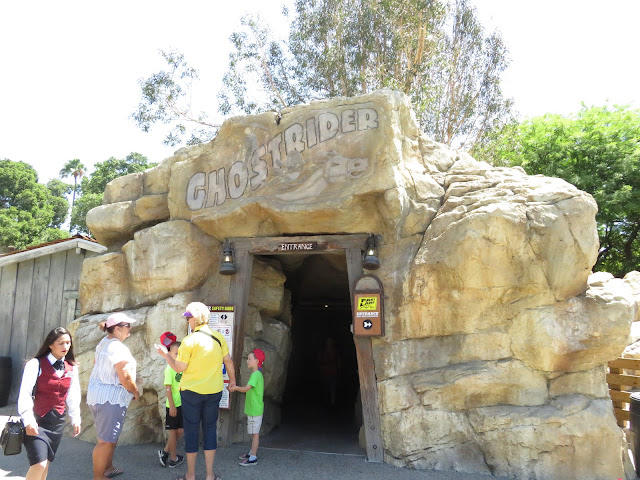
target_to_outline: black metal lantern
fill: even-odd
[[[221,257],[219,273],[222,275],[233,275],[237,273],[237,267],[235,261],[234,255],[235,253],[231,243],[226,239],[223,245],[223,253]]]
[[[381,264],[379,259],[377,250],[380,239],[381,241],[381,236],[372,234],[367,238],[365,250],[363,257],[362,265],[364,269],[371,270],[375,270],[379,268]]]

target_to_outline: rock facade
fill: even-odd
[[[604,377],[604,364],[620,355],[629,341],[630,324],[639,316],[640,280],[636,274],[623,281],[590,272],[598,253],[594,198],[559,179],[528,175],[520,168],[496,168],[427,138],[418,127],[405,95],[385,90],[361,97],[332,99],[281,111],[226,120],[213,142],[182,150],[148,171],[116,179],[106,187],[105,204],[89,212],[86,222],[98,241],[109,246],[109,253],[85,261],[80,293],[84,316],[73,325],[83,366],[81,381],[86,389],[92,352],[100,337],[96,324],[109,311],[124,309],[140,320],[127,343],[138,360],[145,401],[133,404],[126,425],[147,425],[143,436],[128,429],[122,441],[158,440],[162,434],[162,364],[151,345],[165,329],[182,334],[181,311],[190,300],[225,303],[230,281],[216,272],[222,242],[229,237],[261,237],[293,234],[380,233],[383,239],[379,254],[382,266],[376,273],[385,287],[386,336],[372,339],[385,460],[397,466],[503,475],[523,479],[612,479],[625,477],[625,442],[615,420]],[[257,344],[278,361],[267,363],[265,392],[272,417],[265,419],[267,429],[276,424],[290,347],[291,298],[277,264],[256,262],[245,328],[245,354]],[[247,378],[246,367],[240,365],[240,381]],[[236,440],[244,439],[243,428],[236,428]]]

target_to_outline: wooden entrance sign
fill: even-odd
[[[381,281],[373,275],[367,274],[357,280],[354,288],[353,321],[353,333],[357,336],[384,336],[384,330],[383,301],[384,296]]]

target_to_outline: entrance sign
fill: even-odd
[[[278,245],[278,251],[302,251],[317,250],[318,246],[317,242],[294,242],[292,243],[282,243]]]
[[[383,297],[382,285],[379,279],[373,275],[363,275],[356,283],[354,290],[353,323],[353,334],[359,336],[384,336]]]
[[[222,334],[226,341],[228,346],[230,356],[233,356],[233,336],[234,328],[235,306],[231,305],[210,305],[208,307],[210,312],[208,324],[209,328]],[[223,380],[224,384],[222,393],[222,397],[220,401],[220,409],[230,409],[229,392],[229,376],[223,363]]]

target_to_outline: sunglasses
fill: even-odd
[[[121,327],[125,327],[130,329],[131,328],[131,324],[125,323],[119,323],[121,324],[117,324],[116,326]]]

